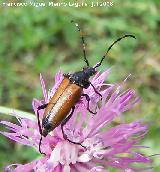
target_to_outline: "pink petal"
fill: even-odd
[[[41,74],[40,75],[40,81],[43,95],[44,99],[47,104],[48,100],[48,99],[46,91],[45,83],[43,78]]]

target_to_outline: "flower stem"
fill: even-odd
[[[15,115],[22,118],[26,118],[34,121],[36,120],[36,116],[30,113],[26,112],[11,108],[3,107],[5,106],[0,106],[0,113],[8,115],[17,114]]]

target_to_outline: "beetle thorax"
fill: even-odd
[[[74,72],[76,73],[64,75],[66,77],[68,77],[71,83],[76,84],[84,88],[88,88],[90,84],[89,79],[89,78],[95,74],[96,72],[94,68],[92,67],[86,67],[85,69],[84,67],[82,71]]]
[[[88,79],[96,73],[95,68],[91,67],[85,67],[87,68],[83,68],[83,71],[86,79],[87,78]]]

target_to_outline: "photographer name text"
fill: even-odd
[[[82,3],[74,2],[54,2],[53,1],[49,2],[45,3],[47,2],[0,2],[0,6],[7,7],[25,7],[29,6],[36,7],[109,7],[113,6],[113,2],[109,1],[104,2],[92,1],[88,3],[89,2],[80,2]]]

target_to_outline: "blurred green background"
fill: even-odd
[[[126,88],[130,87],[135,89],[137,94],[141,96],[141,102],[132,108],[129,112],[124,115],[127,122],[134,120],[140,119],[149,125],[149,129],[147,134],[141,144],[151,147],[142,152],[149,156],[153,154],[160,153],[160,146],[159,142],[160,134],[160,108],[159,104],[160,100],[160,41],[160,0],[117,0],[112,7],[84,7],[80,8],[68,7],[60,7],[56,8],[50,7],[37,8],[33,7],[4,7],[0,6],[0,95],[0,105],[5,107],[16,108],[28,112],[32,112],[31,102],[33,98],[42,98],[42,94],[39,79],[39,73],[43,73],[48,89],[53,83],[53,79],[56,72],[60,70],[67,72],[80,70],[85,65],[83,59],[82,51],[78,32],[74,25],[69,22],[73,19],[78,22],[85,34],[85,38],[87,45],[87,56],[92,66],[99,61],[109,45],[119,37],[125,34],[132,34],[136,35],[137,39],[126,39],[120,42],[112,49],[99,70],[104,70],[112,66],[113,67],[108,79],[105,81],[108,83],[120,83],[130,72],[133,76],[127,81]],[[0,135],[0,167],[12,163],[25,163],[30,161],[40,155],[30,148],[16,144]],[[159,172],[160,157],[152,157],[152,166],[154,166],[153,172]],[[16,120],[6,115],[0,114],[0,120],[6,120],[13,121]]]

